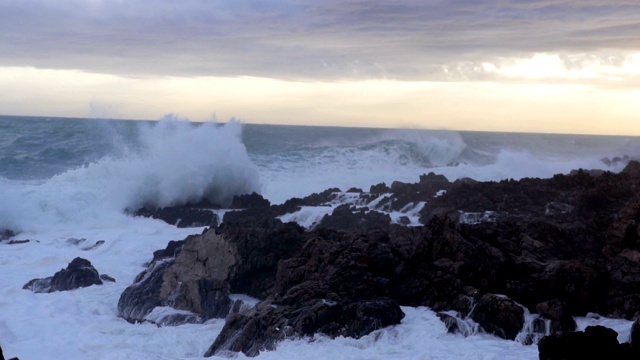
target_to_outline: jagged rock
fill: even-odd
[[[210,226],[217,227],[217,218],[211,210],[207,209],[197,208],[187,205],[184,206],[168,207],[157,209],[149,209],[145,207],[137,210],[133,215],[136,216],[150,217],[156,219],[162,220],[171,225],[174,225],[180,228]]]
[[[613,330],[602,326],[589,326],[584,331],[561,334],[550,335],[543,338],[538,342],[539,360],[572,360],[595,359],[614,359],[625,360],[638,359],[640,352],[638,348],[632,344],[619,344],[617,337],[618,334]]]
[[[411,184],[394,181],[391,185],[390,190],[394,197],[392,202],[391,209],[394,210],[399,210],[411,203],[415,204],[420,201],[430,202],[440,190],[448,190],[451,186],[451,184],[445,176],[430,172],[429,174],[421,175],[419,183]]]
[[[185,244],[186,240],[177,241],[171,240],[167,245],[165,249],[158,250],[153,253],[153,263],[164,259],[171,258],[175,258],[180,252]]]
[[[160,276],[149,270],[136,280],[154,283],[149,290],[140,290],[139,298],[150,297],[149,307],[175,305],[160,299],[161,291],[175,295],[179,308],[199,316],[204,312],[220,313],[217,304],[227,307],[225,293],[242,293],[266,300],[252,313],[231,316],[228,329],[223,332],[213,348],[251,352],[272,348],[284,336],[302,336],[305,332],[294,327],[291,312],[310,314],[306,319],[311,322],[327,313],[331,304],[346,308],[374,299],[388,298],[402,305],[431,307],[435,311],[456,311],[477,321],[488,332],[512,339],[522,328],[524,321],[522,305],[542,316],[531,325],[539,335],[548,318],[556,331],[566,332],[575,326],[568,317],[592,311],[632,318],[640,305],[639,273],[640,175],[632,171],[636,165],[630,162],[629,171],[616,174],[605,172],[596,177],[583,170],[571,175],[557,175],[550,179],[523,179],[519,181],[483,182],[464,180],[451,183],[433,174],[425,175],[418,184],[394,183],[390,189],[383,183],[358,196],[358,204],[365,204],[383,192],[388,199],[378,199],[376,208],[390,209],[407,201],[428,198],[421,214],[424,227],[405,227],[389,223],[379,228],[366,227],[339,231],[320,226],[309,232],[292,223],[284,224],[274,217],[303,206],[333,205],[339,194],[335,188],[301,199],[291,199],[282,205],[258,206],[241,211],[227,212],[224,223],[202,236],[221,236],[237,253],[237,261],[228,267],[227,278],[219,283],[203,269],[208,261],[216,262],[230,253],[202,249],[203,256],[183,253],[190,241],[174,243],[154,254],[152,265],[163,271]],[[493,211],[492,222],[465,224],[459,213]],[[345,205],[326,218],[339,222],[366,211]],[[180,257],[185,258],[184,273],[173,268]],[[318,327],[331,334],[333,328],[322,325]],[[203,243],[203,247],[216,246],[212,243]],[[189,266],[195,275],[185,272]]]
[[[232,209],[242,209],[265,208],[269,208],[271,204],[267,199],[265,199],[260,195],[254,192],[251,194],[239,195],[235,195],[229,208]]]
[[[229,287],[228,280],[231,269],[239,260],[237,249],[222,236],[217,235],[214,231],[208,231],[201,235],[195,235],[187,238],[182,249],[175,258],[161,259],[149,265],[147,269],[134,280],[134,284],[126,289],[121,296],[118,305],[119,315],[129,321],[142,321],[156,306],[170,306],[176,309],[189,311],[199,315],[204,319],[216,317],[225,317],[231,308],[232,302],[229,298]],[[165,252],[170,252],[170,247],[174,247],[175,243],[169,245]]]
[[[103,281],[106,282],[116,282],[116,280],[112,277],[106,274],[100,274],[99,278]]]
[[[0,346],[0,360],[5,360],[5,358],[3,354],[2,348]],[[7,359],[10,360],[20,360],[16,357],[12,357],[14,358]]]
[[[573,313],[579,315],[583,315],[592,310],[596,309],[599,303],[604,296],[604,289],[606,289],[606,281],[604,273],[587,265],[583,262],[579,260],[555,260],[549,261],[543,272],[539,275],[538,280],[540,289],[539,294],[548,298],[556,297],[567,304],[571,308]]]
[[[277,261],[288,253],[297,249],[303,229],[294,223],[284,224],[276,219],[250,227],[224,223],[220,228],[208,230],[199,235],[193,235],[181,242],[170,242],[165,249],[154,252],[154,259],[148,266],[121,295],[118,305],[119,315],[131,322],[141,322],[157,307],[167,306],[195,314],[203,320],[211,318],[225,318],[235,303],[228,297],[231,286],[237,292],[263,298],[267,289],[273,285]],[[155,319],[159,324],[164,322],[159,319]]]
[[[95,244],[90,246],[84,247],[82,249],[83,251],[87,251],[94,250],[99,247],[103,245],[105,242],[105,240],[97,240]]]
[[[551,334],[564,333],[575,331],[577,325],[567,304],[557,299],[555,299],[548,301],[537,304],[536,309],[539,315],[546,319],[551,320],[550,328]]]
[[[269,209],[259,208],[250,208],[250,209],[231,211],[225,212],[223,219],[223,223],[228,224],[239,224],[248,226],[252,226],[252,224],[270,220],[274,218],[274,214],[271,213]]]
[[[250,357],[257,356],[260,351],[275,349],[277,342],[287,338],[307,336],[317,333],[322,333],[333,338],[340,336],[359,338],[381,328],[399,323],[405,315],[397,304],[389,299],[374,299],[356,302],[340,303],[319,299],[314,302],[296,306],[292,305],[276,306],[268,302],[260,303],[253,309],[243,313],[231,315],[228,319],[220,334],[204,356],[208,357],[230,351],[241,352]]]
[[[640,349],[640,317],[637,317],[633,323],[632,326],[629,340],[630,344],[639,349]]]
[[[488,332],[504,339],[514,340],[519,331],[523,328],[524,322],[524,311],[522,307],[507,297],[493,294],[485,294],[480,299],[471,316],[474,321],[478,322],[483,329]]]
[[[459,333],[460,329],[458,319],[454,316],[447,314],[443,312],[438,312],[436,315],[438,316],[440,320],[444,323],[448,333],[454,334]]]
[[[7,244],[12,245],[23,244],[28,243],[32,240],[27,239],[24,239],[20,240],[9,240]]]
[[[366,230],[383,227],[387,227],[391,222],[390,216],[377,211],[369,211],[366,209],[357,209],[346,204],[335,208],[331,215],[325,215],[321,220],[318,226],[338,230]]]
[[[373,194],[382,194],[391,192],[391,189],[384,183],[379,183],[379,184],[371,186],[369,192]]]
[[[51,281],[52,277],[46,277],[48,278],[33,279],[31,280],[23,286],[23,289],[30,290],[36,293],[46,293],[53,292],[51,288]]]
[[[98,272],[88,260],[79,257],[72,260],[66,268],[57,272],[51,277],[40,279],[33,279],[23,286],[23,289],[31,290],[37,293],[48,293],[58,291],[66,291],[93,285],[102,285],[103,283]]]
[[[163,282],[163,276],[165,271],[174,263],[175,259],[165,259],[167,260],[153,262],[141,273],[135,278],[133,284],[126,288],[119,298],[118,305],[118,316],[132,323],[144,322],[146,317],[157,307],[163,306],[160,296],[160,292]]]

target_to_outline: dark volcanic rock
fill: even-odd
[[[230,287],[234,292],[247,294],[256,297],[266,297],[266,291],[274,284],[277,261],[301,246],[301,236],[304,230],[294,223],[286,224],[276,220],[270,220],[252,227],[235,224],[223,224],[220,228],[207,230],[203,234],[190,236],[182,242],[172,242],[163,250],[156,251],[152,262],[121,295],[118,306],[120,316],[131,322],[143,322],[155,307],[168,306],[193,313],[202,320],[227,317],[234,304],[229,297]]]
[[[536,309],[539,315],[546,319],[551,320],[550,328],[551,334],[564,333],[575,331],[577,325],[569,308],[566,303],[562,302],[557,299],[544,302],[537,305]]]
[[[57,272],[51,277],[40,279],[33,279],[23,286],[23,289],[31,290],[37,293],[48,293],[58,291],[66,291],[93,285],[102,285],[103,283],[98,272],[88,260],[78,257],[71,261],[67,267]]]
[[[538,344],[539,354],[539,360],[572,360],[595,359],[614,359],[625,360],[638,359],[640,355],[640,349],[633,344],[619,344],[617,338],[617,334],[614,330],[601,326],[588,326],[585,331],[562,334],[552,335],[542,338]]]
[[[523,328],[524,322],[524,311],[522,307],[507,297],[493,294],[485,294],[480,299],[471,316],[474,321],[478,322],[481,327],[486,331],[499,337],[506,339],[514,340],[519,331]]]
[[[0,360],[5,360],[5,359],[1,346],[0,349]],[[12,357],[14,358],[7,359],[10,360],[20,360],[16,357]]]
[[[447,190],[451,188],[451,184],[445,176],[430,172],[429,174],[421,175],[418,183],[414,184],[403,183],[396,181],[391,184],[390,190],[393,195],[393,199],[391,207],[392,210],[399,210],[408,205],[409,204],[415,204],[421,201],[430,201],[435,197],[437,192],[443,190]]]
[[[151,263],[144,272],[137,276],[133,285],[128,287],[122,294],[118,303],[118,315],[131,322],[137,322],[144,321],[146,316],[157,306],[170,306],[176,309],[189,311],[200,316],[204,319],[215,317],[225,317],[231,308],[232,302],[229,298],[229,286],[227,282],[230,270],[239,260],[237,250],[223,237],[219,236],[213,231],[209,231],[202,235],[194,235],[187,238],[182,249],[175,258],[161,259]],[[164,250],[169,253],[175,243]]]
[[[318,226],[331,229],[340,230],[360,230],[358,231],[387,227],[391,222],[390,216],[377,211],[368,211],[368,209],[358,209],[345,204],[335,208],[331,215],[325,215],[321,220]]]
[[[330,336],[361,336],[381,326],[399,322],[396,305],[427,306],[446,315],[453,311],[477,321],[485,331],[512,340],[524,326],[524,307],[541,316],[531,324],[533,342],[546,332],[550,320],[551,332],[569,334],[576,326],[571,316],[594,312],[632,319],[640,307],[640,170],[640,165],[630,161],[627,171],[617,174],[605,172],[596,176],[584,170],[547,179],[523,179],[519,181],[478,182],[465,179],[452,183],[434,174],[424,175],[418,184],[394,183],[390,188],[383,184],[349,199],[362,206],[384,193],[385,199],[378,199],[376,208],[394,209],[426,201],[421,213],[424,227],[402,227],[373,212],[343,204],[323,220],[323,224],[308,232],[293,223],[284,224],[275,217],[303,206],[334,205],[341,193],[336,189],[270,206],[255,194],[238,198],[237,203],[247,209],[227,213],[223,223],[216,229],[168,245],[166,249],[154,253],[154,262],[121,297],[121,316],[141,322],[156,306],[172,306],[200,318],[223,315],[231,307],[227,293],[243,293],[265,300],[252,310],[233,315],[207,354],[238,351],[254,355],[260,350],[273,349],[282,338],[305,336],[319,331]],[[478,223],[465,223],[470,212],[476,212]],[[371,213],[374,221],[364,220]]]
[[[330,203],[336,199],[341,190],[338,188],[331,188],[319,193],[314,193],[304,198],[292,198],[279,205],[272,205],[270,209],[272,216],[278,216],[298,211],[303,206],[329,206]]]
[[[286,338],[308,336],[317,333],[322,333],[331,337],[344,336],[358,338],[378,329],[391,325],[398,324],[404,315],[399,306],[392,300],[383,298],[356,302],[340,303],[320,299],[302,306],[274,306],[268,302],[261,303],[256,308],[240,314],[230,315],[221,333],[206,353],[206,357],[230,351],[237,352],[241,351],[248,356],[257,356],[260,351],[275,349],[277,342]]]
[[[217,224],[217,218],[211,210],[207,209],[193,207],[186,205],[188,206],[166,207],[154,210],[144,207],[138,210],[134,214],[134,216],[150,217],[164,221],[169,224],[174,225],[180,228],[193,227],[211,226],[215,227]]]
[[[572,310],[573,313],[583,315],[590,311],[595,310],[605,295],[606,283],[605,274],[587,265],[582,261],[578,260],[554,260],[548,262],[542,273],[536,276],[539,287],[538,295],[549,298],[555,297],[566,303]]]
[[[235,195],[229,208],[232,209],[241,209],[264,208],[270,208],[270,202],[257,193],[253,192],[252,194],[239,195]]]
[[[640,317],[639,317],[633,322],[629,342],[635,347],[637,347],[640,351]]]
[[[99,278],[103,281],[110,282],[116,282],[116,280],[112,277],[106,274],[100,274]]]

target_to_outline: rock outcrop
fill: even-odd
[[[0,349],[0,360],[5,360],[5,359],[1,346]],[[7,359],[10,360],[20,360],[16,357],[11,357],[13,358]]]
[[[572,360],[595,359],[606,359],[629,360],[640,358],[640,344],[631,342],[620,344],[617,338],[618,335],[616,331],[602,326],[589,326],[583,331],[552,335],[542,338],[538,344],[539,354],[539,360]]]
[[[310,336],[316,333],[320,333],[333,337],[342,336],[358,338],[375,330],[391,325],[398,324],[404,315],[397,303],[389,299],[375,299],[344,303],[323,299],[294,305],[275,305],[269,302],[262,302],[253,309],[239,314],[234,314],[229,317],[221,333],[205,354],[206,357],[228,352],[242,352],[248,356],[257,356],[260,351],[274,350],[278,341],[303,336]]]
[[[357,337],[384,326],[397,324],[402,317],[399,305],[428,306],[450,320],[449,310],[477,322],[481,330],[508,339],[515,339],[525,323],[525,309],[540,317],[534,325],[540,335],[548,331],[559,337],[573,333],[575,326],[572,316],[595,312],[608,316],[634,318],[640,306],[640,163],[632,161],[621,174],[581,172],[551,178],[480,182],[464,179],[452,183],[434,174],[424,175],[417,184],[393,183],[390,188],[380,183],[367,192],[350,192],[351,205],[339,206],[311,231],[292,223],[284,224],[275,217],[303,206],[335,204],[342,195],[336,188],[301,199],[292,199],[281,205],[270,205],[256,194],[237,198],[237,206],[246,209],[226,213],[222,225],[156,252],[153,262],[123,294],[119,306],[122,317],[141,322],[154,308],[170,306],[201,318],[224,315],[229,307],[228,293],[243,293],[264,300],[251,310],[230,316],[226,326],[207,353],[211,355],[227,351],[242,351],[251,356],[263,349],[273,349],[282,338],[305,336],[317,332],[332,336],[344,335]],[[373,226],[363,226],[363,216],[370,214],[363,206],[385,212],[415,206],[422,201],[427,203],[420,211],[422,226],[408,227],[390,223],[374,214]]]
[[[57,291],[66,291],[86,287],[93,285],[102,285],[103,283],[98,272],[88,260],[79,257],[74,259],[68,264],[67,268],[61,270],[57,272],[51,277],[37,279],[33,279],[23,286],[23,289],[31,290],[37,293],[49,293]]]
[[[139,209],[132,214],[135,216],[139,216],[148,217],[161,220],[167,223],[175,226],[181,228],[191,227],[216,226],[218,222],[217,216],[213,212],[212,210],[205,208],[200,208],[189,206],[182,206],[178,207],[167,207],[155,209],[144,207]]]
[[[259,228],[246,228],[236,225],[225,225],[218,229],[211,229],[199,235],[193,235],[182,241],[169,243],[166,249],[155,252],[153,260],[147,267],[121,295],[118,305],[119,316],[131,322],[147,321],[147,317],[156,307],[170,307],[192,314],[187,318],[155,320],[163,325],[180,323],[180,319],[190,322],[197,322],[212,318],[225,318],[235,304],[229,297],[231,286],[237,292],[264,298],[268,288],[274,284],[277,259],[287,256],[287,252],[295,250],[303,233],[302,229],[294,224],[283,224],[275,219]]]

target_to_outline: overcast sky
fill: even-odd
[[[519,131],[631,134],[640,135],[640,1],[561,0],[555,1],[499,0],[425,1],[272,1],[28,0],[0,0],[0,114],[157,119],[170,112],[195,120],[238,118],[246,122]]]

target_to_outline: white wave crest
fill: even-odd
[[[138,143],[131,146],[118,157],[106,157],[85,166],[69,170],[37,184],[3,180],[3,187],[8,190],[0,194],[0,226],[21,230],[56,223],[85,223],[106,225],[111,220],[121,219],[125,209],[136,209],[142,206],[162,207],[207,199],[214,203],[225,205],[229,203],[234,195],[260,190],[259,175],[257,168],[251,161],[241,140],[242,124],[234,122],[223,125],[212,123],[194,124],[171,116],[153,124],[140,124]]]

